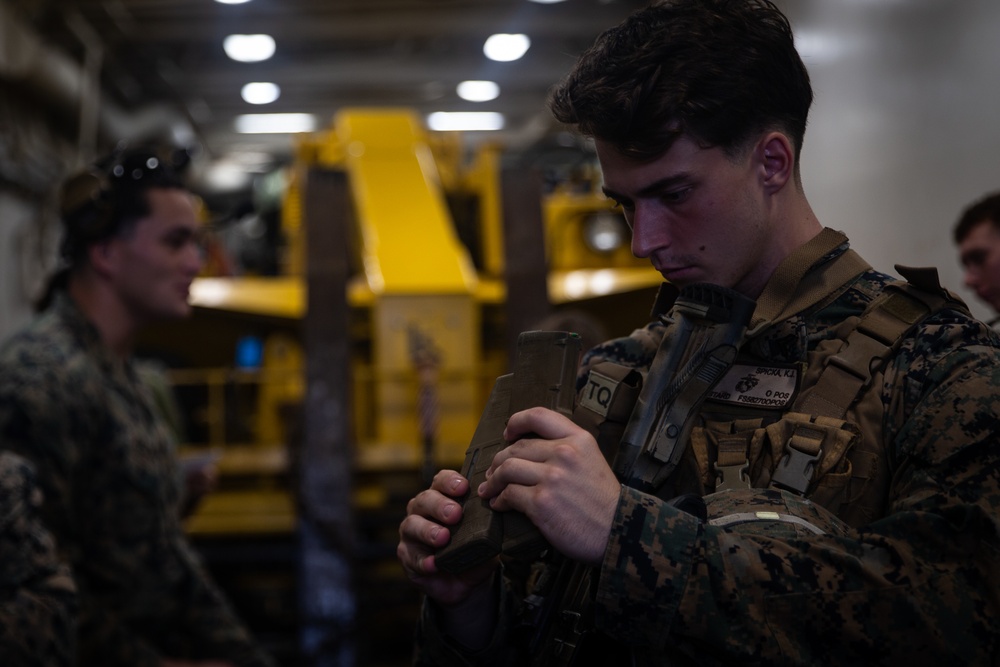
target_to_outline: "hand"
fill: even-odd
[[[190,499],[196,502],[216,488],[219,474],[217,465],[213,462],[207,462],[200,466],[185,470],[185,492]]]
[[[447,527],[458,523],[462,515],[462,505],[456,500],[468,491],[468,481],[456,471],[442,470],[435,475],[431,487],[410,500],[407,506],[407,515],[399,527],[400,539],[397,549],[397,555],[408,576],[428,597],[444,607],[454,607],[466,601],[475,593],[490,588],[485,584],[492,579],[491,575],[498,563],[493,561],[458,575],[439,572],[436,566],[434,552],[449,542],[451,533]]]
[[[218,467],[214,458],[210,459],[199,458],[181,462],[184,481],[180,514],[182,518],[186,518],[194,513],[203,498],[214,490],[218,483]]]
[[[487,479],[478,490],[479,496],[489,499],[492,507],[500,511],[512,509],[523,512],[539,529],[553,547],[568,557],[590,565],[601,565],[620,495],[620,484],[605,460],[594,438],[585,430],[561,414],[544,408],[533,408],[513,414],[503,434],[506,441],[514,443],[497,454],[486,474]]]

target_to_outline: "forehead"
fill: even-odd
[[[196,226],[198,222],[194,196],[186,190],[175,188],[163,188],[155,187],[145,191],[150,211],[146,220],[162,225],[173,225]]]
[[[687,135],[683,135],[672,143],[669,149],[658,157],[646,160],[640,160],[624,154],[612,144],[599,140],[594,141],[602,171],[606,188],[612,191],[627,194],[633,193],[664,179],[690,177],[705,173],[718,167],[728,160],[723,152],[719,147],[703,147]]]

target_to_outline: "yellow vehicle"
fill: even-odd
[[[485,144],[468,157],[458,134],[428,134],[413,113],[404,109],[354,109],[340,112],[329,130],[301,141],[285,195],[281,221],[285,240],[281,276],[200,277],[191,290],[197,317],[151,339],[190,360],[190,367],[170,371],[177,387],[200,388],[203,404],[195,407],[203,441],[186,446],[184,452],[218,451],[221,491],[207,498],[187,526],[196,535],[291,531],[296,517],[285,487],[288,468],[288,415],[303,396],[303,356],[297,326],[305,313],[303,183],[309,168],[337,169],[347,173],[353,212],[349,245],[353,272],[345,295],[329,294],[330,300],[346,298],[351,309],[351,366],[352,440],[358,470],[418,469],[426,463],[428,443],[433,466],[459,466],[495,376],[506,373],[508,341],[519,332],[508,330],[508,296],[502,183],[502,147]],[[551,316],[530,325],[539,328],[593,327],[593,336],[622,335],[642,324],[661,278],[646,262],[631,256],[624,219],[598,191],[592,173],[558,184],[526,203],[537,208],[546,266],[542,272]],[[255,363],[235,363],[234,354],[249,332],[258,340]],[[359,506],[378,505],[386,496],[378,483],[355,490]]]

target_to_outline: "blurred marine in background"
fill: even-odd
[[[62,190],[63,241],[61,251],[64,265],[52,279],[43,313],[0,347],[0,447],[23,456],[34,464],[43,496],[41,515],[54,536],[58,553],[68,562],[79,591],[80,611],[76,636],[77,664],[110,667],[163,667],[200,664],[265,667],[273,662],[254,641],[202,567],[183,534],[179,514],[182,489],[174,441],[131,357],[137,331],[155,322],[186,317],[190,312],[187,290],[200,268],[199,227],[193,197],[183,186],[170,157],[145,149],[121,150],[67,181]]]
[[[1000,323],[1000,193],[995,193],[986,196],[971,204],[964,210],[954,229],[954,240],[959,250],[960,260],[964,270],[964,281],[966,286],[976,292],[977,296],[991,307],[997,315],[989,323],[992,327]]]

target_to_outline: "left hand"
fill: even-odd
[[[193,514],[204,497],[215,489],[218,483],[218,469],[215,457],[198,457],[182,461],[183,489],[180,513],[182,518],[186,518]]]
[[[487,479],[478,490],[480,497],[490,499],[491,507],[500,511],[513,509],[523,512],[539,529],[552,546],[568,557],[590,565],[601,565],[620,495],[620,485],[591,435],[562,414],[543,408],[532,408],[515,414],[509,419],[503,438],[513,443],[495,456],[487,473]]]

